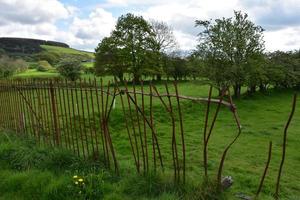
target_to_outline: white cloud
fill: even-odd
[[[300,40],[299,35],[300,31],[300,27],[296,28],[287,28],[279,30],[271,31],[265,33],[266,49],[270,51],[275,51],[279,49],[282,50],[286,51],[300,48]]]
[[[44,23],[45,22],[54,22],[59,19],[64,19],[68,17],[70,13],[66,7],[60,2],[56,0],[42,0],[44,1],[36,0],[0,0],[0,9],[1,13],[0,17],[0,21],[5,21],[8,23],[32,24]]]
[[[114,16],[111,11],[124,14],[124,12],[132,12],[136,14],[142,15],[147,19],[153,19],[166,22],[174,29],[174,33],[182,49],[187,50],[194,48],[198,40],[196,40],[199,29],[194,27],[194,23],[196,19],[213,19],[223,17],[231,17],[233,14],[233,10],[241,10],[249,14],[249,18],[257,24],[262,26],[266,29],[265,33],[266,47],[267,50],[290,50],[300,47],[299,34],[300,36],[300,4],[299,0],[227,0],[223,1],[217,0],[141,0],[109,0],[95,7],[88,13],[69,4],[65,6],[60,0],[0,0],[0,37],[28,37],[66,42],[73,47],[88,50],[93,50],[102,38],[109,35],[115,24],[117,16]]]
[[[101,8],[97,8],[92,12],[91,13],[88,18],[84,19],[81,19],[77,17],[76,16],[70,27],[70,31],[75,34],[78,38],[83,39],[97,39],[102,38],[110,34],[114,27],[116,19],[112,16],[112,14],[108,12]]]

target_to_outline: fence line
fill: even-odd
[[[185,139],[181,101],[185,100],[195,102],[208,103],[208,110],[211,103],[217,104],[217,109],[210,126],[208,134],[204,141],[204,169],[207,176],[207,147],[209,138],[211,134],[219,111],[221,106],[227,107],[236,118],[238,127],[240,126],[235,107],[231,99],[227,102],[222,97],[230,91],[224,90],[220,99],[211,99],[211,90],[208,98],[199,98],[180,95],[176,82],[171,86],[165,83],[164,88],[165,93],[159,91],[157,87],[151,83],[147,86],[142,82],[138,84],[132,84],[131,91],[129,84],[125,81],[124,86],[120,86],[116,83],[108,83],[105,87],[102,80],[85,80],[70,82],[66,80],[44,80],[40,81],[28,80],[7,80],[0,81],[0,107],[1,111],[0,118],[0,127],[14,130],[19,134],[32,135],[40,145],[55,146],[68,149],[85,159],[102,159],[108,168],[114,167],[115,172],[119,174],[119,165],[111,133],[110,118],[117,97],[121,104],[120,109],[123,115],[125,127],[128,136],[128,140],[137,172],[146,174],[151,170],[164,169],[165,165],[164,154],[158,134],[158,128],[155,123],[153,109],[154,103],[161,105],[169,116],[171,131],[171,137],[172,167],[174,171],[174,178],[175,182],[185,181],[186,173],[186,154]],[[205,130],[207,126],[208,115],[206,115]],[[174,94],[170,93],[170,89],[175,90]],[[155,98],[159,102],[154,102]]]
[[[132,154],[134,165],[138,173],[148,174],[150,170],[164,170],[168,164],[165,154],[167,150],[161,146],[163,142],[159,136],[154,113],[155,103],[162,108],[160,115],[167,112],[170,122],[170,138],[172,163],[169,167],[173,170],[175,183],[185,182],[186,176],[186,138],[183,120],[182,100],[189,101],[196,103],[206,103],[206,111],[204,116],[203,151],[203,169],[205,178],[208,178],[208,146],[221,106],[227,107],[232,114],[237,128],[237,134],[224,150],[221,157],[216,179],[220,190],[222,187],[222,175],[223,167],[228,151],[241,135],[241,125],[234,105],[229,90],[222,90],[220,98],[212,99],[212,86],[209,90],[208,98],[199,98],[180,95],[176,81],[171,88],[166,82],[164,86],[164,94],[151,82],[147,87],[142,80],[139,84],[132,84],[132,90],[129,90],[129,84],[125,81],[123,86],[119,86],[117,82],[112,84],[109,82],[105,87],[102,78],[100,81],[95,79],[83,80],[75,82],[70,82],[66,80],[44,80],[40,81],[28,80],[0,80],[0,128],[14,130],[17,134],[34,137],[39,145],[54,146],[68,149],[74,153],[86,159],[103,160],[108,169],[114,167],[115,173],[119,173],[119,162],[115,148],[117,141],[115,137],[113,141],[112,134],[116,134],[111,123],[110,117],[117,98],[122,103],[119,107],[127,134],[129,146]],[[287,136],[287,132],[295,110],[297,97],[294,95],[291,112],[284,130],[282,159],[279,169],[276,185],[275,198],[278,199],[281,173],[284,161]],[[263,186],[271,158],[272,150],[272,143],[270,140],[268,158],[255,198],[257,198]],[[216,104],[216,109],[209,124],[210,113],[212,109],[212,104]],[[175,90],[175,94],[170,93],[171,89]],[[121,128],[121,123],[116,125]],[[224,100],[227,96],[228,101]]]

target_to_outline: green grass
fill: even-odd
[[[159,100],[155,98],[154,107],[155,123],[164,158],[166,162],[165,175],[142,177],[134,176],[134,164],[123,119],[120,101],[117,97],[116,108],[111,112],[110,125],[112,137],[121,169],[121,177],[104,181],[103,192],[105,199],[178,199],[183,194],[189,200],[194,195],[213,194],[210,187],[201,187],[203,180],[202,151],[202,145],[205,105],[197,104],[187,101],[182,101],[182,108],[184,123],[187,154],[187,185],[184,193],[172,185],[171,156],[171,129],[169,117]],[[273,153],[269,171],[261,195],[261,199],[271,199],[275,189],[276,178],[281,157],[281,151],[283,130],[291,108],[291,102],[294,91],[290,90],[278,90],[272,89],[265,94],[257,93],[252,96],[243,96],[240,100],[233,99],[236,104],[243,129],[242,135],[230,150],[227,157],[223,175],[233,176],[234,184],[225,194],[227,199],[235,199],[236,193],[243,193],[252,197],[256,192],[266,161],[269,140],[273,140]],[[300,195],[300,159],[299,150],[300,110],[298,106],[288,133],[287,155],[282,175],[281,194],[282,199],[296,200]],[[209,144],[209,176],[214,181],[221,155],[225,147],[233,138],[237,132],[231,113],[226,108],[222,108]],[[199,81],[179,82],[179,93],[183,95],[202,97],[207,96],[208,90],[207,85],[201,85]],[[26,158],[29,164],[24,165],[17,164],[22,167],[16,172],[17,168],[5,163],[0,166],[7,166],[9,177],[16,173],[22,177],[27,165],[34,165],[33,170],[38,170],[38,174],[43,167],[41,163],[33,164],[35,159]],[[70,179],[72,172],[66,177],[62,175],[66,169],[58,170],[52,167],[47,169],[50,173],[49,177],[54,177]],[[1,161],[16,160],[1,157],[1,149],[0,156]],[[164,85],[157,84],[159,91],[163,91]],[[218,198],[211,197],[211,199],[224,199],[218,195]],[[16,191],[3,195],[14,195]],[[36,157],[27,152],[28,156]],[[148,100],[145,107],[149,106]],[[0,144],[1,148],[6,145]],[[20,149],[19,153],[25,151]],[[74,171],[79,170],[75,167]]]
[[[58,72],[55,70],[50,70],[46,72],[42,72],[38,71],[35,69],[29,69],[25,71],[14,75],[13,77],[16,78],[51,78],[58,77],[60,76]]]
[[[65,54],[80,55],[86,55],[90,57],[90,58],[94,58],[94,53],[90,52],[82,51],[71,48],[67,48],[54,46],[45,45],[41,45],[42,48],[50,52],[53,52],[61,54]]]
[[[94,63],[92,62],[85,62],[87,63],[83,63],[83,66],[87,68],[93,68],[94,67]]]

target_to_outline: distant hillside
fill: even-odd
[[[68,45],[64,43],[52,41],[43,40],[35,39],[19,38],[15,38],[1,37],[0,40],[0,49],[2,49],[9,54],[29,54],[38,53],[42,51],[44,49],[40,46],[43,45],[59,47],[69,48],[69,45]]]
[[[71,55],[75,55],[86,56],[92,59],[94,58],[94,53],[80,50],[78,50],[71,48],[67,48],[58,46],[42,45],[41,44],[41,48],[46,51],[49,52],[51,52],[56,53],[62,55],[60,54]]]

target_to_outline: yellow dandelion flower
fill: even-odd
[[[81,178],[77,181],[82,182],[83,182],[83,179]]]
[[[75,179],[79,177],[76,175],[72,177]]]

